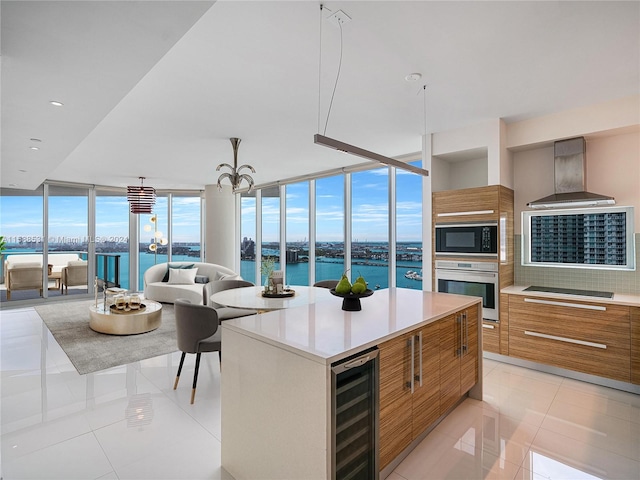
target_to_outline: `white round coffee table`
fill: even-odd
[[[106,312],[101,302],[98,306],[94,305],[89,306],[90,320],[89,326],[93,330],[100,333],[116,335],[128,335],[145,333],[157,329],[161,324],[162,304],[153,301],[145,299],[141,301],[145,306],[144,310],[135,311],[131,311],[124,313],[117,313],[112,311],[108,306]]]

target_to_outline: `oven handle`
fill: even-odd
[[[497,279],[499,273],[495,272],[488,272],[469,270],[456,270],[440,269],[436,269],[436,278],[439,279],[443,278],[443,275],[448,275],[452,277],[459,277],[463,276],[467,279],[472,276],[479,277],[484,277],[488,278]]]

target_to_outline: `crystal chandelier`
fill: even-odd
[[[248,185],[248,192],[252,191],[254,184],[253,178],[248,173],[241,174],[240,171],[245,168],[250,170],[252,173],[256,173],[255,169],[251,166],[247,164],[237,167],[237,155],[238,149],[241,139],[237,138],[229,138],[232,144],[234,155],[234,159],[233,166],[226,163],[219,164],[216,169],[216,171],[220,171],[224,167],[230,168],[231,172],[226,172],[221,174],[218,179],[217,184],[219,190],[222,190],[222,181],[227,178],[228,178],[232,187],[232,191],[235,193],[240,187],[242,181],[246,181]]]

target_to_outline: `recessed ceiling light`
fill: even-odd
[[[30,138],[30,141],[35,142],[42,142],[42,140],[37,138]]]
[[[53,100],[51,100],[50,103],[51,105],[58,106],[62,106],[65,105],[61,102]]]
[[[405,80],[409,82],[415,82],[421,79],[422,75],[419,73],[411,73],[405,77]]]
[[[19,169],[19,172],[25,173],[28,171],[24,169]]]
[[[29,148],[32,150],[39,150],[40,148],[36,146],[30,146]]]

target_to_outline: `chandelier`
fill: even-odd
[[[240,171],[245,168],[250,170],[252,173],[256,173],[255,169],[251,166],[247,164],[237,167],[237,155],[238,149],[241,139],[237,138],[229,138],[232,144],[234,155],[234,159],[233,166],[226,163],[219,164],[216,169],[216,171],[220,171],[224,167],[229,168],[231,172],[226,172],[221,174],[218,179],[217,184],[219,190],[222,190],[222,181],[225,179],[229,179],[234,194],[240,187],[242,181],[246,181],[248,185],[248,192],[252,191],[254,184],[253,178],[248,173],[241,174]]]
[[[156,198],[156,193],[154,187],[146,187],[142,185],[145,177],[139,177],[141,184],[140,186],[127,186],[127,199],[130,204],[130,212],[134,214],[148,214],[152,213]]]

